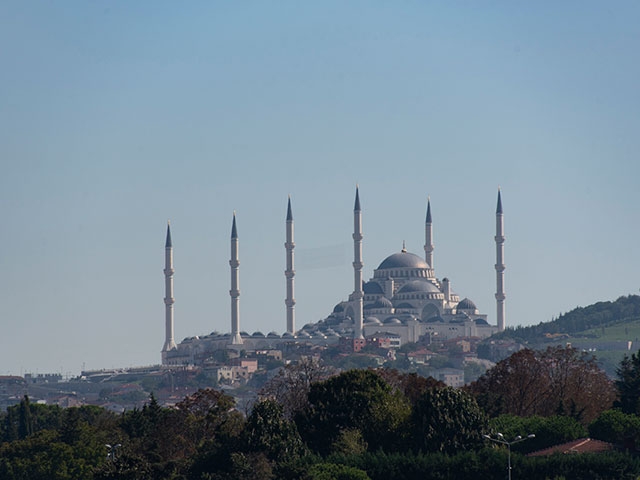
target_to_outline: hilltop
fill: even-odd
[[[620,297],[614,301],[601,301],[585,307],[578,307],[548,322],[542,322],[537,325],[522,327],[508,328],[504,331],[491,337],[490,341],[514,341],[532,348],[545,348],[549,345],[571,343],[574,347],[592,352],[610,376],[614,376],[616,367],[624,355],[637,351],[640,347],[640,295],[628,295]]]

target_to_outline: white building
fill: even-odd
[[[354,244],[354,290],[345,301],[338,303],[326,319],[295,330],[295,315],[293,252],[293,218],[290,198],[287,207],[285,234],[286,265],[285,278],[286,331],[283,335],[273,332],[266,335],[256,331],[251,335],[241,330],[239,310],[239,240],[234,212],[231,240],[231,333],[189,337],[176,346],[173,340],[173,270],[172,245],[168,228],[165,254],[166,306],[165,325],[166,339],[162,354],[162,364],[188,364],[197,363],[212,351],[227,348],[241,348],[246,351],[282,348],[286,343],[301,342],[316,344],[335,344],[342,338],[353,339],[354,350],[360,349],[366,342],[365,338],[380,332],[399,336],[401,343],[416,342],[426,335],[447,339],[457,337],[473,337],[486,338],[505,327],[504,256],[504,234],[501,195],[499,191],[496,213],[496,309],[497,325],[489,325],[486,314],[480,313],[472,300],[462,298],[452,290],[450,280],[446,278],[438,279],[435,274],[433,256],[431,204],[428,200],[425,227],[424,258],[409,252],[403,247],[401,251],[390,255],[379,264],[368,281],[363,280],[362,246],[364,239],[362,228],[362,212],[358,189],[356,189],[353,238]]]

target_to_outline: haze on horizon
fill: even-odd
[[[285,331],[284,226],[287,196],[291,194],[296,234],[296,321],[299,326],[322,319],[353,290],[351,233],[354,190],[359,183],[363,213],[365,280],[385,257],[403,247],[423,257],[425,207],[429,195],[432,204],[436,276],[451,278],[453,291],[470,298],[495,324],[495,200],[500,185],[505,213],[506,325],[533,325],[576,307],[639,292],[640,100],[640,5],[636,2],[483,2],[479,3],[393,2],[138,2],[134,3],[9,1],[0,4],[0,159],[2,341],[0,345],[0,374],[59,372],[76,375],[80,370],[158,364],[164,337],[164,237],[167,219],[171,220],[174,250],[176,339],[230,329],[229,242],[232,214],[236,210],[240,243],[241,330]]]

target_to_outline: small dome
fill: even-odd
[[[428,269],[430,268],[426,262],[419,256],[405,251],[404,251],[390,255],[381,262],[377,270],[401,268],[409,268]]]
[[[293,334],[289,332],[285,332],[282,336],[282,338],[294,338],[294,335]]]
[[[477,308],[473,301],[467,298],[465,298],[459,302],[457,306],[457,310],[476,310]]]
[[[240,335],[243,336],[249,337],[249,336],[248,332],[244,331],[242,331],[241,330]]]
[[[374,308],[393,308],[393,305],[391,301],[385,297],[381,297],[376,300],[373,304]]]
[[[475,320],[476,325],[483,326],[487,326],[489,325],[487,321],[481,318],[479,318]]]
[[[428,281],[424,280],[413,280],[408,282],[404,285],[397,291],[397,295],[400,294],[415,292],[436,293],[442,293],[435,285]]]
[[[279,338],[280,336],[277,332],[273,331],[272,331],[268,333],[267,337],[272,338]]]
[[[444,319],[442,317],[438,316],[433,316],[435,317],[432,317],[427,320],[426,319],[426,323],[444,323]]]
[[[401,303],[394,308],[398,309],[414,309],[414,307],[410,304],[406,302],[402,302],[404,303]]]
[[[402,324],[401,320],[395,317],[390,317],[386,319],[385,318],[384,324]]]
[[[365,294],[373,295],[376,294],[384,294],[384,292],[382,288],[377,282],[373,281],[370,281],[363,284],[363,290]]]
[[[257,331],[252,334],[252,337],[260,337],[264,338],[265,336],[262,332],[258,331]]]
[[[380,325],[383,323],[376,317],[372,316],[365,318],[365,323],[369,324]]]
[[[333,310],[333,313],[342,313],[344,310],[344,305],[340,303],[336,305]]]

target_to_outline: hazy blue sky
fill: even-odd
[[[236,209],[240,241],[241,329],[248,331],[285,331],[284,225],[287,195],[291,194],[296,231],[296,312],[298,326],[324,317],[353,290],[351,234],[355,184],[359,184],[363,210],[365,278],[406,240],[408,250],[423,256],[426,197],[431,196],[437,277],[450,277],[454,291],[471,299],[495,324],[495,205],[498,186],[502,188],[506,237],[507,325],[539,323],[577,306],[638,292],[640,220],[640,4],[635,1],[497,2],[360,1],[286,2],[35,2],[0,2],[0,209],[0,292],[1,306],[0,374],[30,371],[78,374],[83,369],[158,364],[164,339],[164,238],[167,219],[171,219],[175,262],[175,339],[230,329],[229,242],[232,213]]]

